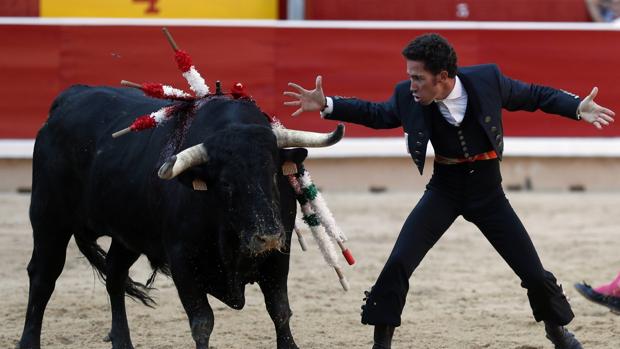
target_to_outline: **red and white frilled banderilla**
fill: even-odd
[[[193,101],[208,96],[209,92],[209,88],[204,79],[196,69],[189,54],[184,51],[179,49],[171,35],[166,28],[162,28],[175,54],[175,59],[178,68],[188,83],[195,95],[186,92],[168,85],[157,83],[147,83],[139,84],[124,80],[120,81],[122,85],[140,89],[147,95],[155,98],[176,100],[183,101]],[[168,106],[149,114],[140,116],[128,127],[113,134],[114,138],[124,135],[128,133],[156,127],[169,120],[174,114],[174,108]]]

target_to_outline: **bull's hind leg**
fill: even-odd
[[[18,347],[22,349],[40,349],[40,339],[43,316],[47,304],[54,290],[56,281],[64,267],[67,246],[72,234],[69,227],[62,228],[45,224],[38,224],[33,220],[33,230],[34,246],[32,256],[27,268],[30,282],[29,289],[29,295],[24,328]]]
[[[112,323],[109,338],[111,341],[114,349],[133,349],[126,315],[125,302],[125,288],[127,283],[131,282],[128,276],[129,269],[135,262],[140,255],[127,249],[120,243],[113,239],[110,248],[106,257],[106,288],[110,299],[112,316]]]
[[[186,312],[190,324],[192,336],[196,344],[196,349],[208,349],[210,336],[213,330],[214,324],[214,315],[206,294],[206,287],[196,275],[200,275],[200,272],[196,270],[196,262],[201,259],[193,254],[193,253],[184,248],[175,248],[173,253],[170,257],[171,274],[179,295],[179,297]]]

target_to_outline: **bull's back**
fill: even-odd
[[[37,135],[33,155],[33,171],[32,194],[33,202],[46,202],[50,206],[79,206],[86,196],[96,199],[99,183],[94,182],[99,178],[111,178],[115,174],[130,171],[126,166],[123,172],[120,168],[130,162],[128,156],[138,157],[143,148],[148,147],[149,134],[132,134],[116,139],[111,138],[111,133],[128,126],[137,116],[150,113],[169,103],[145,97],[137,90],[125,88],[95,87],[76,85],[62,92],[53,103],[47,120]]]
[[[120,128],[128,126],[137,116],[150,113],[170,103],[146,97],[138,90],[126,88],[96,87],[81,85],[75,85],[62,92],[53,102],[47,120],[37,135],[37,142],[41,142],[48,137],[52,137],[58,140],[58,136],[72,141],[66,144],[72,147],[78,144],[96,141],[110,141],[112,133]],[[62,143],[54,143],[60,145],[66,145]]]
[[[126,127],[139,115],[147,114],[164,106],[167,102],[144,97],[140,91],[126,88],[96,87],[76,85],[62,92],[53,103],[47,120],[37,135],[33,157],[35,163],[45,162],[47,158],[52,157],[63,162],[67,165],[71,163],[76,166],[82,165],[94,156],[96,152],[113,143],[122,144],[128,140],[115,140],[110,136],[113,132]]]

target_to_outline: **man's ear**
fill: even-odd
[[[439,80],[442,81],[446,81],[449,77],[448,72],[446,70],[442,70],[439,74]]]

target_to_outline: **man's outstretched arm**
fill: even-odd
[[[378,103],[366,101],[355,98],[335,98],[326,97],[323,91],[321,76],[317,76],[315,89],[308,90],[294,83],[287,84],[296,91],[284,91],[284,96],[295,98],[295,100],[284,102],[284,105],[298,107],[296,111],[292,113],[294,117],[304,112],[320,111],[322,116],[331,120],[336,120],[354,123],[377,129],[395,128],[401,126],[401,121],[398,115],[396,97],[396,91],[390,100],[386,102]]]

